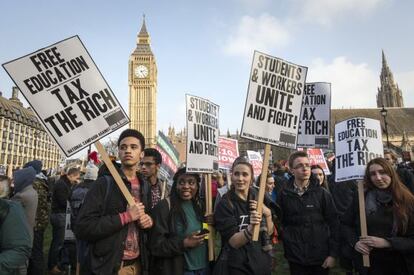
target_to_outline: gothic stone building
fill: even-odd
[[[17,87],[13,87],[12,93],[12,97],[9,99],[4,98],[0,92],[0,138],[1,142],[0,153],[0,165],[6,167],[10,171],[21,167],[29,161],[36,159],[41,160],[43,164],[43,169],[57,168],[61,158],[61,154],[57,146],[44,129],[31,109],[23,107],[22,103],[18,98],[19,91]]]

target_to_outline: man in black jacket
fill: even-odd
[[[323,188],[321,188],[316,178],[311,177],[310,164],[306,152],[300,151],[292,153],[289,159],[289,167],[292,172],[293,176],[284,187],[278,196],[277,201],[281,209],[282,213],[281,221],[282,225],[282,236],[285,252],[285,256],[289,263],[291,274],[310,275],[329,274],[329,268],[334,266],[335,261],[338,251],[338,229],[339,224],[337,212],[332,198],[328,191]]]
[[[145,148],[144,152],[143,150],[144,155],[140,163],[139,163],[141,168],[141,172],[145,178],[150,184],[151,188],[152,199],[152,203],[151,208],[155,207],[160,201],[169,195],[170,189],[167,185],[167,183],[162,181],[158,178],[158,173],[160,169],[162,161],[162,157],[161,153],[157,150],[153,148]]]
[[[152,228],[153,222],[149,215],[145,213],[145,209],[150,209],[151,203],[151,197],[150,188],[148,184],[137,171],[138,164],[142,156],[142,152],[145,146],[145,140],[141,133],[132,129],[127,129],[119,136],[118,145],[119,157],[121,164],[118,170],[126,186],[136,201],[134,205],[127,207],[127,202],[110,173],[103,169],[103,176],[99,177],[88,192],[79,213],[75,233],[78,238],[89,242],[88,267],[90,273],[103,275],[108,274],[148,274],[148,251],[146,247],[147,237],[147,229]],[[86,267],[80,267],[84,271]]]
[[[403,184],[414,194],[414,176],[408,169],[398,165],[397,155],[394,151],[390,149],[386,149],[385,151],[384,149],[384,158],[393,166],[400,178]]]

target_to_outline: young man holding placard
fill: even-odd
[[[285,256],[289,263],[291,274],[313,274],[327,274],[334,265],[338,250],[338,237],[339,223],[336,209],[332,198],[328,191],[320,187],[317,179],[311,176],[310,163],[306,152],[302,151],[298,151],[291,154],[289,158],[289,167],[292,172],[293,176],[285,186],[276,199],[282,211],[281,223],[282,221],[282,235],[285,252]]]
[[[76,232],[77,237],[90,243],[88,259],[89,264],[87,268],[95,274],[144,274],[148,269],[148,256],[145,244],[147,237],[146,230],[152,227],[153,221],[144,211],[151,208],[151,194],[149,185],[137,171],[138,164],[141,158],[145,143],[143,135],[139,131],[128,129],[120,134],[118,141],[119,158],[122,163],[118,170],[125,184],[132,195],[136,203],[127,207],[127,202],[116,184],[112,175],[108,172],[104,172],[102,176],[98,178],[94,185],[87,194],[79,214]]]

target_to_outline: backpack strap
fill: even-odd
[[[168,205],[168,209],[172,208],[171,207],[170,197],[166,197],[165,199],[166,199]]]
[[[106,181],[106,189],[104,197],[104,199],[103,204],[104,202],[102,213],[100,214],[104,215],[105,214],[108,200],[112,183],[112,178],[110,176],[106,175],[104,177]]]

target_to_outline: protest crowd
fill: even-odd
[[[155,148],[145,148],[145,140],[141,133],[127,128],[118,138],[119,162],[113,162],[137,204],[128,205],[107,167],[94,156],[84,168],[69,167],[57,177],[47,177],[40,161],[34,159],[15,172],[12,180],[2,174],[0,181],[0,245],[0,274],[112,274],[270,274],[279,263],[275,261],[275,243],[281,241],[291,274],[329,274],[329,270],[338,265],[348,274],[414,274],[414,221],[413,170],[397,163],[397,157],[393,151],[387,149],[384,153],[385,158],[373,158],[366,166],[364,180],[365,209],[368,231],[368,236],[360,237],[357,181],[335,182],[333,163],[328,162],[332,175],[326,176],[321,166],[311,166],[306,151],[294,151],[287,160],[275,162],[266,176],[266,189],[262,213],[257,212],[258,183],[262,175],[255,182],[252,166],[245,157],[239,157],[234,161],[229,175],[220,171],[213,174],[214,212],[206,216],[204,178],[198,173],[187,172],[185,167],[178,169],[169,185],[158,178],[158,171],[163,158]],[[213,225],[216,230],[218,254],[213,262],[208,260],[207,233],[203,224]],[[43,254],[45,228],[52,226],[52,239],[48,256]],[[260,226],[259,241],[252,241],[253,225]],[[369,255],[371,267],[363,267],[361,255]],[[68,224],[75,237],[71,240],[66,237]],[[65,218],[70,213],[70,219]]]
[[[123,130],[117,138],[117,157],[110,158],[99,140],[129,123],[128,118],[77,35],[2,65],[16,82],[26,84],[18,86],[34,109],[46,109],[36,113],[67,158],[93,143],[98,152],[89,153],[86,165],[68,165],[54,174],[49,174],[39,159],[32,159],[8,176],[0,175],[0,275],[16,274],[181,275],[273,275],[277,267],[285,263],[292,275],[325,275],[339,268],[345,275],[414,275],[414,173],[406,163],[402,163],[394,151],[383,147],[380,121],[371,118],[353,117],[335,124],[333,157],[325,159],[323,149],[330,149],[330,83],[305,83],[307,68],[255,51],[240,137],[264,143],[264,153],[246,150],[246,156],[238,156],[238,144],[227,139],[227,147],[220,146],[219,122],[219,105],[197,96],[186,95],[186,118],[187,122],[186,161],[175,167],[164,151],[150,141],[138,130],[130,128]],[[287,160],[273,154],[274,163],[269,165],[270,145],[290,149]],[[33,91],[34,71],[37,76],[57,76],[39,91]],[[76,79],[70,82],[61,71],[68,63],[77,64]],[[219,155],[224,152],[227,160],[225,168],[219,164]],[[170,163],[170,173],[161,174],[163,162]],[[56,104],[49,109],[41,102],[49,102],[51,97]],[[47,234],[51,234],[50,246],[45,249]],[[282,249],[284,254],[283,262],[276,256]]]

